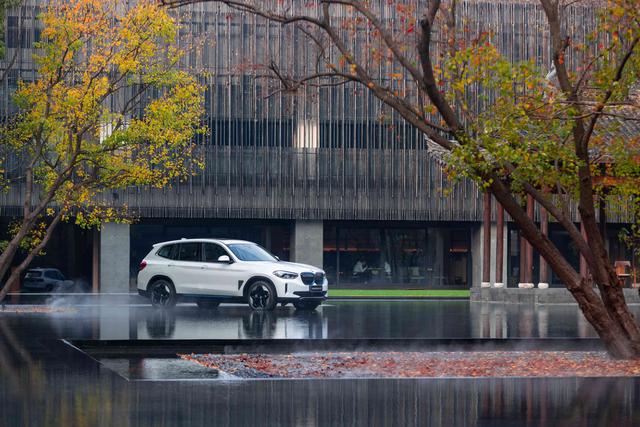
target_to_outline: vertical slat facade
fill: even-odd
[[[321,88],[307,87],[295,95],[273,91],[274,83],[257,75],[265,73],[256,67],[274,61],[284,73],[301,76],[313,71],[316,47],[292,26],[281,26],[252,15],[231,10],[224,6],[212,3],[186,6],[180,13],[182,42],[195,42],[200,47],[184,55],[183,66],[199,71],[206,86],[206,122],[211,132],[198,141],[205,160],[205,168],[194,176],[163,189],[135,188],[106,193],[101,197],[108,203],[124,203],[139,217],[224,218],[280,218],[344,220],[389,220],[478,221],[482,216],[482,200],[476,185],[470,181],[451,182],[444,173],[441,162],[431,154],[422,135],[363,88],[354,84]],[[458,5],[459,22],[470,28],[469,37],[481,30],[495,32],[494,40],[508,58],[515,61],[534,58],[542,67],[550,63],[548,34],[544,30],[544,15],[535,3],[523,1],[486,2],[468,1]],[[15,65],[0,90],[0,113],[5,117],[13,111],[9,97],[20,79],[28,81],[36,78],[30,45],[38,38],[39,26],[36,19],[46,2],[31,0],[8,13],[6,34],[7,54],[3,67],[17,51]],[[570,8],[572,31],[584,38],[596,20],[592,8]],[[0,194],[0,215],[17,214],[23,193],[21,185],[16,183],[8,192]],[[386,0],[372,0],[372,4],[388,26],[397,24],[396,9]],[[318,2],[291,0],[280,7],[291,7],[293,12],[318,13]],[[345,36],[354,52],[365,52],[372,40],[368,31],[355,37]],[[399,71],[384,63],[372,65],[371,73],[382,80]],[[412,95],[412,83],[405,78],[387,83]],[[10,164],[5,173],[19,173],[19,164]],[[411,0],[417,11],[424,5],[423,1]],[[482,109],[481,101],[476,100],[476,109]]]

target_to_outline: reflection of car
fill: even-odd
[[[28,290],[46,292],[50,292],[56,290],[61,290],[73,287],[73,282],[65,279],[64,275],[58,269],[50,268],[34,268],[28,270],[22,283],[23,290]]]
[[[281,261],[254,243],[239,240],[195,239],[184,239],[156,244],[140,265],[138,276],[138,289],[140,294],[149,298],[154,306],[173,307],[179,298],[194,298],[201,308],[212,308],[223,302],[247,302],[254,310],[272,310],[277,303],[293,303],[297,309],[314,309],[326,299],[328,284],[324,271],[312,266]]]
[[[326,339],[328,335],[329,319],[330,313],[321,313],[317,311],[287,309],[270,311],[246,310],[242,305],[230,305],[214,310],[193,310],[191,305],[183,305],[170,310],[141,309],[131,312],[138,339],[154,338],[199,339]],[[215,324],[215,328],[210,327]]]

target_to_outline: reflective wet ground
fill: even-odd
[[[634,378],[576,379],[367,379],[223,381],[216,379],[199,379],[198,375],[171,377],[151,358],[133,363],[125,360],[116,365],[100,364],[58,339],[187,339],[316,338],[507,338],[511,337],[586,338],[596,336],[574,306],[564,305],[537,307],[471,303],[464,301],[332,301],[314,313],[300,313],[290,308],[278,309],[272,313],[255,313],[242,306],[230,306],[207,312],[192,305],[179,306],[167,314],[144,306],[89,305],[77,306],[77,313],[36,314],[0,313],[0,425],[128,426],[133,425],[480,425],[612,425],[625,426],[640,425],[640,381]],[[638,316],[640,307],[633,307]]]

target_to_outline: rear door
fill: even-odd
[[[200,248],[201,242],[185,242],[177,245],[177,252],[174,260],[170,262],[171,266],[172,274],[175,283],[177,293],[190,294],[198,293],[200,271],[202,267]]]

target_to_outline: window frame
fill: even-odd
[[[155,253],[155,255],[164,259],[168,259],[171,260],[175,259],[172,256],[175,250],[175,246],[178,244],[173,243],[161,246]],[[168,248],[168,252],[167,256],[161,255],[160,256],[160,251],[161,251],[166,248]]]
[[[217,259],[214,261],[209,261],[205,260],[205,250],[204,245],[208,245],[207,244],[216,246],[221,249],[224,253],[224,254],[228,256],[230,260],[234,260],[233,259],[224,246],[220,244],[213,242],[201,242],[201,250],[200,248],[201,258],[202,262],[209,263],[227,264],[225,263],[227,262],[218,261]]]
[[[181,262],[202,262],[202,242],[182,242],[175,245],[179,246],[178,247],[177,258],[173,259]],[[189,245],[192,244],[196,245],[197,249],[197,251],[195,259],[191,260],[187,260],[181,259],[181,247],[184,245]],[[173,251],[172,254],[173,256]]]

